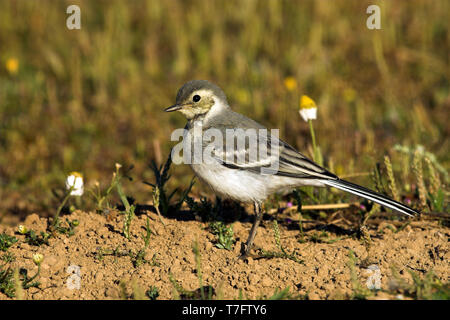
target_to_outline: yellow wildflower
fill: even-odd
[[[40,265],[42,262],[44,258],[43,254],[37,253],[33,255],[33,261],[36,265]]]
[[[284,78],[284,84],[286,88],[288,91],[292,91],[296,89],[297,87],[297,82],[295,78],[291,76]]]
[[[23,225],[19,225],[18,227],[18,231],[20,234],[24,234],[28,233],[28,229]]]
[[[300,100],[300,108],[299,112],[302,117],[306,122],[309,120],[313,120],[317,118],[317,107],[314,101],[309,97],[305,95],[303,95]]]
[[[5,67],[6,65],[6,70],[12,75],[13,75],[17,74],[19,67],[19,63],[18,59],[14,58],[9,58],[6,62]]]

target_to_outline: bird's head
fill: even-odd
[[[178,91],[175,104],[165,109],[166,112],[179,111],[189,120],[193,119],[199,116],[205,115],[215,107],[228,107],[228,103],[224,92],[216,85],[206,80],[193,80],[184,84]]]

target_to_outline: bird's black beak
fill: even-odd
[[[192,103],[188,103],[190,102],[186,103],[182,103],[173,105],[169,107],[164,110],[166,112],[170,112],[177,111],[184,108],[193,106],[192,105]]]
[[[174,104],[176,105],[173,105],[169,107],[164,110],[166,112],[171,112],[179,110],[182,108],[182,105],[178,104]]]

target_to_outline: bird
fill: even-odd
[[[225,139],[225,145],[218,144],[209,149],[211,159],[200,161],[188,161],[197,178],[208,184],[217,196],[246,203],[253,203],[255,217],[246,242],[241,245],[240,257],[245,258],[249,256],[259,225],[263,216],[262,204],[271,194],[303,186],[326,187],[333,187],[362,197],[399,212],[408,216],[416,216],[419,212],[405,205],[386,196],[364,187],[342,179],[316,163],[276,136],[271,133],[256,135],[257,148],[268,151],[256,158],[253,154],[255,150],[248,142],[242,143],[231,143]],[[191,80],[183,85],[178,91],[175,104],[165,109],[166,112],[178,111],[186,117],[187,121],[183,137],[194,147],[183,151],[193,155],[195,147],[194,141],[199,142],[199,150],[204,152],[209,144],[207,139],[195,140],[195,132],[200,129],[204,132],[211,131],[224,137],[230,132],[238,132],[237,138],[244,132],[252,131],[268,132],[267,128],[252,119],[232,110],[222,89],[208,80]]]

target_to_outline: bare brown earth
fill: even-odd
[[[397,232],[388,220],[369,230],[373,240],[369,249],[362,240],[354,236],[347,236],[341,239],[342,234],[329,232],[330,239],[338,239],[331,243],[318,243],[310,240],[312,235],[321,231],[305,225],[307,242],[298,242],[299,228],[289,228],[289,224],[280,223],[281,243],[287,253],[296,252],[302,263],[283,258],[249,258],[248,262],[237,259],[242,241],[246,240],[251,224],[251,219],[234,222],[233,226],[236,242],[231,251],[215,247],[216,238],[207,228],[209,224],[192,219],[165,219],[165,227],[155,213],[148,211],[134,218],[131,225],[131,237],[128,241],[122,234],[123,216],[115,213],[107,217],[99,214],[76,211],[66,218],[77,219],[80,223],[73,236],[57,234],[49,240],[49,245],[32,246],[24,242],[24,236],[17,233],[17,227],[0,226],[0,231],[15,236],[20,240],[7,251],[15,254],[16,260],[10,263],[11,268],[26,268],[31,276],[37,269],[32,260],[33,253],[44,254],[38,288],[31,288],[24,291],[24,299],[121,299],[121,282],[125,285],[125,292],[130,298],[133,286],[146,290],[152,286],[158,287],[159,299],[172,299],[178,297],[174,285],[169,278],[170,274],[185,290],[192,291],[200,287],[195,258],[192,247],[196,240],[200,251],[203,285],[212,285],[215,293],[213,298],[234,299],[239,297],[253,299],[272,296],[277,288],[282,289],[289,287],[290,293],[295,296],[307,295],[309,299],[347,299],[354,293],[349,265],[349,249],[355,253],[357,279],[364,287],[369,273],[366,265],[376,264],[381,270],[381,291],[370,298],[396,298],[387,292],[392,284],[392,267],[406,280],[412,282],[408,269],[422,275],[431,270],[443,281],[447,282],[449,278],[448,228],[440,226],[436,221],[417,221]],[[117,253],[136,252],[145,245],[142,237],[148,216],[150,220],[150,227],[153,231],[145,257],[149,261],[156,254],[156,264],[148,263],[135,267],[129,255],[98,255],[117,248]],[[256,248],[272,251],[277,251],[271,222],[267,216],[255,239]],[[81,289],[68,289],[67,284],[69,276],[66,269],[71,265],[79,266],[81,273]],[[32,213],[22,224],[36,231],[46,230],[48,220]],[[0,299],[8,299],[6,295],[0,293]]]

